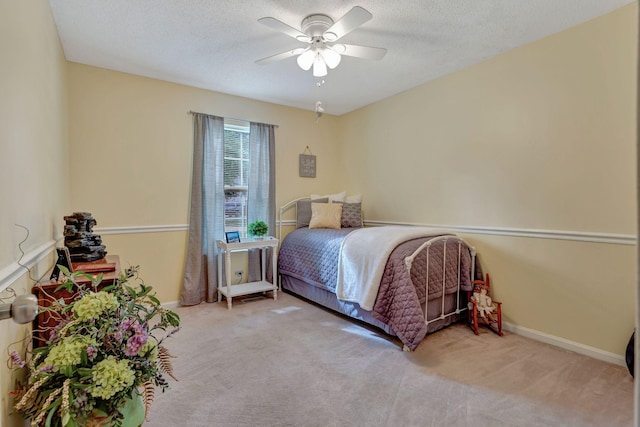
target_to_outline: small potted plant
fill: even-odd
[[[259,220],[251,222],[248,226],[248,234],[253,237],[257,239],[261,239],[265,236],[268,231],[268,225],[264,221]]]

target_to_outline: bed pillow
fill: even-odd
[[[361,203],[362,201],[362,195],[360,194],[354,194],[356,195],[346,196],[346,197],[344,201],[347,203]]]
[[[340,201],[344,202],[346,197],[346,191],[342,191],[344,192],[334,194],[326,195],[318,195],[312,194],[309,198],[313,200],[323,198],[328,198],[328,202],[331,203],[334,201]]]
[[[309,226],[310,229],[315,228],[323,228],[340,229],[341,227],[342,204],[338,203],[322,203],[312,202],[311,205],[312,214]]]
[[[309,227],[310,220],[312,215],[311,206],[312,201],[320,203],[327,203],[329,198],[325,198],[315,199],[304,199],[296,201],[296,214],[297,212],[296,221],[296,228]]]
[[[342,204],[341,225],[342,228],[359,228],[363,227],[363,222],[361,208],[361,203],[350,203],[332,202],[338,204]]]

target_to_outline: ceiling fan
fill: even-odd
[[[287,51],[255,61],[256,64],[266,64],[298,55],[297,63],[303,70],[307,71],[313,67],[313,77],[321,77],[327,75],[327,67],[334,69],[340,63],[342,55],[371,60],[378,60],[384,57],[386,53],[386,48],[372,47],[339,43],[341,38],[372,18],[372,14],[360,6],[355,6],[341,18],[335,22],[328,16],[324,14],[313,14],[304,18],[301,23],[301,30],[292,27],[272,17],[265,17],[258,20],[263,25],[292,37],[301,42],[308,43],[308,46]]]

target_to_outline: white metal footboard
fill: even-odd
[[[446,235],[431,239],[423,244],[411,255],[405,258],[405,263],[410,278],[412,265],[414,260],[423,250],[427,250],[426,265],[425,301],[424,316],[426,325],[460,313],[468,309],[466,300],[463,300],[461,306],[461,274],[465,274],[461,271],[462,251],[469,249],[471,257],[471,270],[469,273],[472,281],[475,270],[476,256],[476,249],[457,236],[451,235]],[[439,317],[428,320],[429,286],[429,259],[430,261],[429,252],[434,244],[443,241],[443,263],[442,280],[441,313]],[[448,313],[445,313],[445,300],[447,253],[447,245],[453,245],[458,246],[457,264],[458,262],[457,276],[456,309]]]

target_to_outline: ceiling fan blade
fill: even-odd
[[[385,55],[388,50],[384,48],[361,46],[359,45],[341,44],[344,48],[344,52],[336,49],[342,55],[354,57],[371,60],[381,60]]]
[[[341,18],[337,21],[328,29],[327,29],[323,35],[327,41],[334,41],[339,39],[361,25],[368,21],[372,18],[372,14],[365,9],[359,6],[355,6]]]
[[[307,35],[296,29],[288,25],[283,22],[272,17],[264,17],[259,19],[258,18],[258,22],[270,28],[283,33],[302,42],[310,42],[311,38]]]
[[[302,48],[295,49],[284,52],[264,58],[255,61],[255,63],[259,65],[263,65],[284,59],[294,56],[299,55],[308,49]]]

